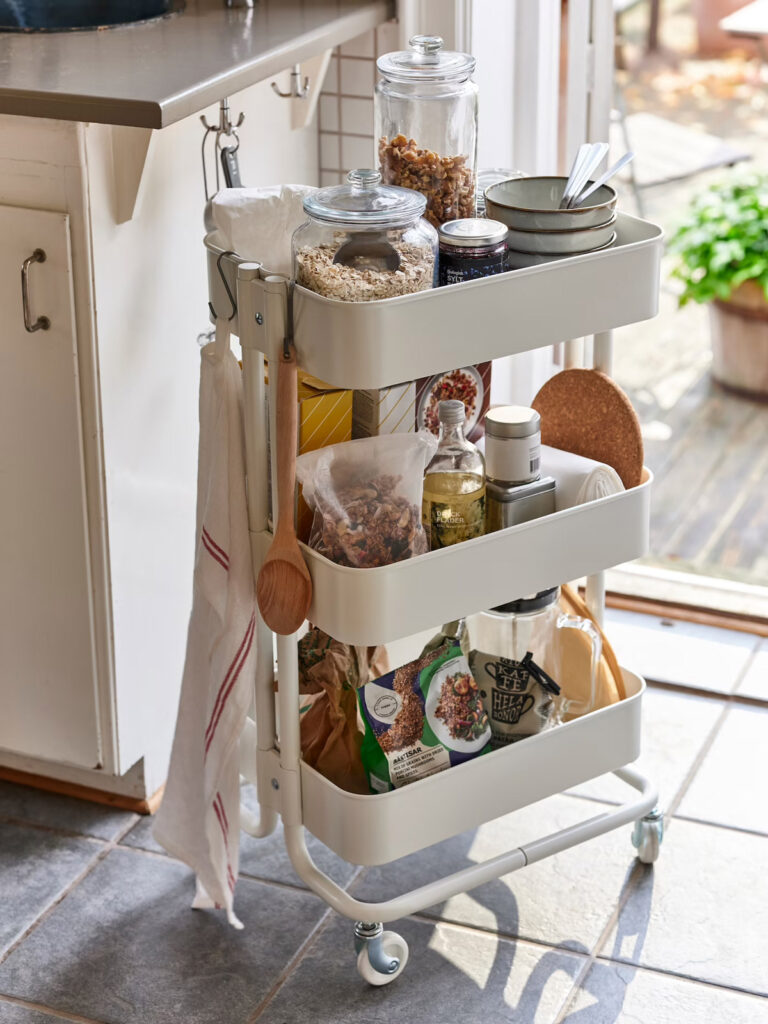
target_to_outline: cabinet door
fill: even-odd
[[[0,210],[0,308],[3,312],[0,333],[0,748],[26,755],[91,767],[101,762],[95,670],[84,473],[68,217],[64,214],[2,206]],[[32,264],[29,273],[31,317],[49,316],[51,329],[27,333],[22,315],[21,270],[23,260],[39,248],[46,252],[45,262]]]

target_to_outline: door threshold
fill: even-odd
[[[726,579],[673,570],[642,564],[626,564],[606,572],[606,603],[608,607],[618,608],[671,619],[677,619],[764,636],[768,636],[768,588]]]

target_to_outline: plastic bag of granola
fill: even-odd
[[[339,642],[317,627],[312,627],[298,642],[300,722],[302,759],[339,787],[350,792],[365,793],[369,792],[360,752],[362,734],[358,723],[356,690],[389,668],[386,648],[352,646]]]
[[[396,434],[377,436],[346,442],[303,454],[297,460],[297,478],[303,489],[303,496],[314,514],[308,545],[338,564],[363,568],[387,565],[428,551],[428,538],[420,520],[424,470],[436,448],[436,439],[425,430],[414,434]]]
[[[369,683],[358,691],[359,706],[365,729],[361,750],[363,763],[372,793],[385,792],[439,772],[489,751],[490,728],[477,685],[459,641],[447,638],[419,658]]]

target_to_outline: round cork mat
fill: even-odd
[[[626,394],[611,378],[601,372],[590,369],[570,369],[558,373],[542,386],[532,404],[541,416],[542,442],[546,445],[564,450],[608,464],[616,470],[626,489],[640,484],[643,466],[643,444],[639,420]]]

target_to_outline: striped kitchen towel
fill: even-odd
[[[197,892],[192,906],[224,908],[233,926],[242,927],[233,910],[233,899],[239,859],[239,786],[238,743],[250,701],[255,663],[256,610],[246,502],[241,370],[230,349],[228,324],[220,319],[216,326],[216,340],[202,349],[199,415],[199,445],[196,548],[192,608],[177,722],[166,789],[154,830],[155,839],[170,853],[188,864],[197,873]]]

